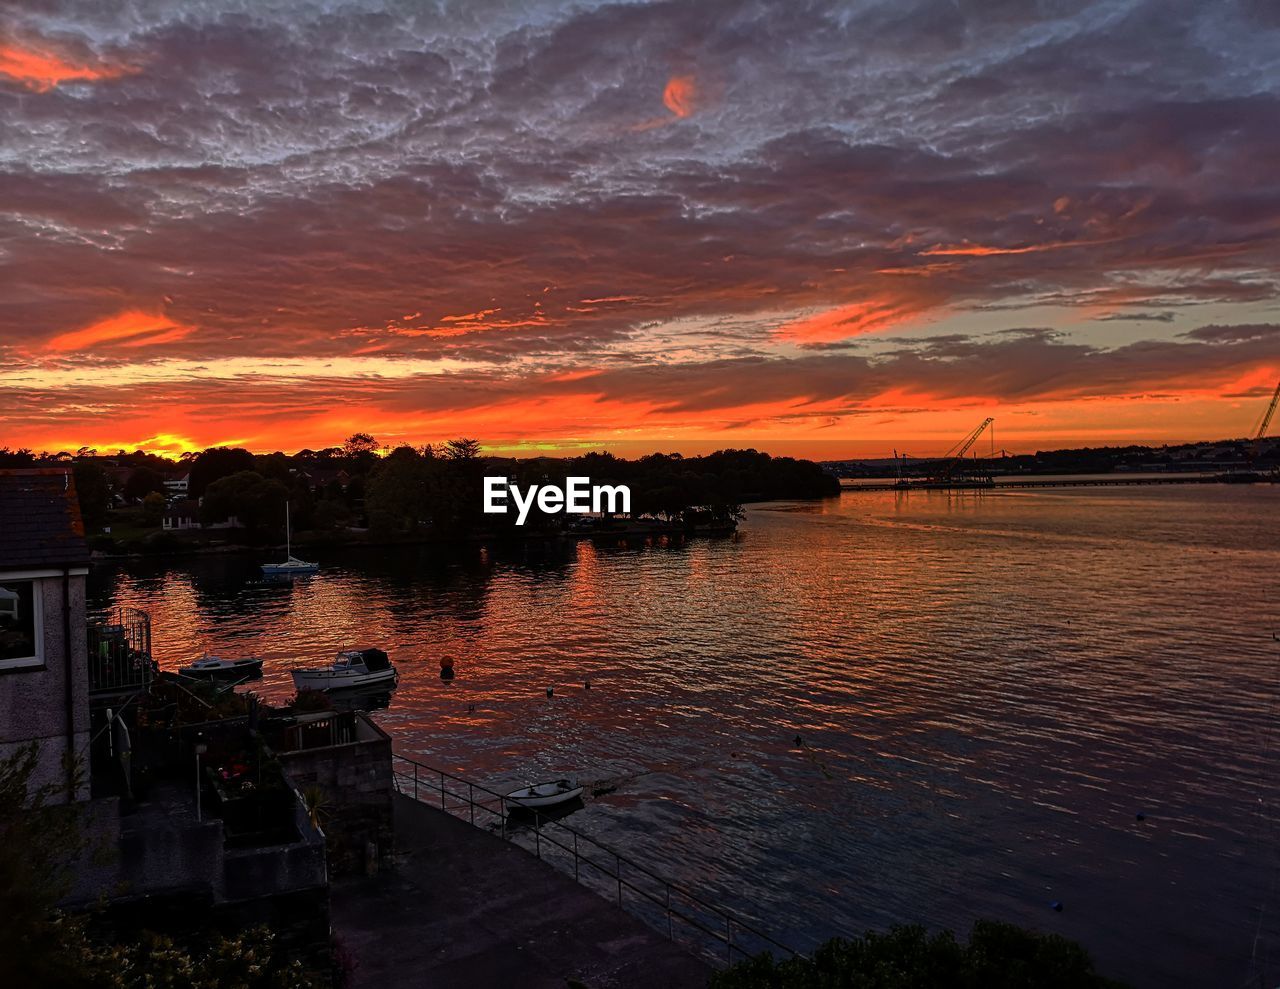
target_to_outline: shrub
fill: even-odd
[[[1098,975],[1088,954],[1079,944],[1057,935],[1045,934],[994,921],[979,921],[974,925],[967,944],[960,944],[951,932],[929,933],[922,925],[895,926],[886,933],[869,932],[851,940],[836,938],[822,944],[810,957],[777,961],[768,954],[751,958],[713,976],[708,989],[1123,989],[1122,985]]]

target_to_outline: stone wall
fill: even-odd
[[[386,860],[393,851],[392,805],[393,787],[390,738],[363,715],[356,715],[356,740],[350,743],[277,753],[287,776],[301,792],[314,785],[324,792],[325,805],[320,814],[320,823],[328,839],[330,869],[335,875],[361,871],[365,866],[366,844],[373,842],[378,860]]]

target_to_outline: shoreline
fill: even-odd
[[[738,522],[723,525],[703,525],[687,528],[659,525],[649,525],[577,532],[570,531],[558,532],[532,531],[525,533],[488,530],[469,534],[445,535],[437,533],[396,537],[295,539],[292,545],[294,551],[433,546],[571,542],[586,540],[607,542],[621,540],[669,537],[688,538],[733,536],[738,530]],[[91,555],[92,562],[230,555],[254,552],[271,553],[285,550],[285,544],[269,543],[258,545],[218,542],[151,551],[109,552],[94,550]],[[189,538],[175,533],[177,539]]]

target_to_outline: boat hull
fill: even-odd
[[[223,679],[232,680],[261,678],[263,665],[262,659],[256,661],[225,666],[197,668],[193,667],[182,667],[178,671],[182,676],[210,679]]]
[[[541,784],[516,790],[506,795],[505,799],[512,809],[520,808],[534,810],[555,807],[579,799],[584,789],[582,785],[570,784],[563,786],[557,783]]]
[[[297,565],[283,564],[264,564],[261,568],[264,575],[271,576],[287,576],[308,575],[317,573],[319,568],[318,564]]]
[[[394,669],[361,673],[327,670],[292,670],[292,677],[295,687],[300,690],[304,689],[328,691],[380,685],[389,686],[396,682],[397,675]]]

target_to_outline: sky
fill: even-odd
[[[1055,2],[944,0],[605,3],[277,0],[7,0],[0,10],[0,447],[186,450],[227,443],[262,450],[331,446],[358,429],[390,446],[472,435],[498,453],[703,451],[739,446],[817,458],[938,454],[991,415],[990,448],[1019,453],[1073,445],[1172,442],[1248,435],[1280,378],[1280,10],[1269,0]]]

